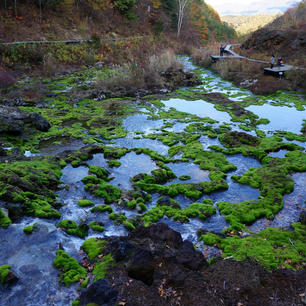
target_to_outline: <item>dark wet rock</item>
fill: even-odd
[[[5,276],[4,283],[10,286],[15,284],[19,279],[14,273],[10,271],[6,277]]]
[[[10,107],[0,106],[0,123],[1,121],[0,129],[0,133],[4,133],[16,135],[21,134],[23,130],[24,126],[24,121],[26,117],[26,113],[22,111],[21,112],[18,108]]]
[[[251,306],[265,305],[270,306],[275,305],[276,298],[279,306],[292,305],[302,305],[299,295],[304,292],[306,283],[306,271],[297,272],[286,270],[268,272],[253,262],[240,262],[232,260],[217,260],[214,264],[209,266],[204,258],[203,254],[195,250],[191,242],[182,240],[181,235],[162,223],[158,223],[147,227],[140,227],[130,233],[128,237],[107,237],[108,244],[105,249],[105,253],[111,253],[115,261],[114,266],[110,267],[106,276],[106,280],[101,280],[95,283],[81,293],[81,305],[91,302],[100,305],[118,305],[120,301],[132,306],[155,305],[164,306],[173,305],[190,306],[207,305],[212,306],[237,305],[241,304]]]
[[[180,207],[179,203],[168,196],[163,196],[159,198],[157,204],[161,206],[167,206],[175,208],[180,208]]]
[[[30,119],[33,126],[37,129],[41,131],[45,132],[49,130],[51,126],[49,122],[41,115],[37,113],[32,113],[29,115],[29,119]]]
[[[114,290],[109,284],[107,280],[103,279],[101,279],[96,282],[92,284],[89,288],[83,291],[80,296],[80,306],[84,306],[90,303],[96,304],[100,306],[109,306],[116,305],[117,295],[118,297],[118,291]]]
[[[127,271],[129,276],[137,280],[141,280],[143,282],[148,285],[150,285],[153,283],[154,275],[154,258],[152,252],[149,251],[144,249],[136,249],[131,257],[131,261],[128,266]]]
[[[170,246],[172,248],[179,248],[183,242],[181,235],[177,232],[173,230],[167,225],[163,223],[158,223],[153,225],[149,227],[142,227],[144,226],[139,227],[135,230],[129,236],[131,240],[136,239],[142,239],[146,240],[149,239],[155,242],[154,246],[162,248],[166,245]]]
[[[50,124],[40,114],[36,113],[31,113],[29,114],[21,110],[17,107],[4,106],[0,106],[0,123],[1,121],[0,129],[0,133],[8,134],[13,135],[18,135],[22,134],[27,126],[33,126],[37,129],[41,131],[46,131],[50,128]]]
[[[306,225],[306,211],[305,210],[301,212],[299,218],[299,222],[305,225]]]
[[[7,151],[3,148],[1,142],[0,145],[0,156],[2,157],[7,156]]]
[[[10,107],[23,106],[27,106],[28,104],[28,103],[24,101],[24,99],[20,97],[15,97],[17,98],[7,99],[3,99],[2,101],[2,105],[8,106]]]
[[[24,215],[24,205],[20,203],[8,203],[7,202],[6,207],[8,211],[8,215],[10,219],[14,222],[16,222],[20,220]]]
[[[208,263],[207,262],[203,257],[203,256],[200,252],[196,252],[195,253],[193,244],[189,241],[185,240],[179,249],[179,251],[177,257],[177,262],[187,268],[194,271],[202,269],[204,267],[208,267]]]

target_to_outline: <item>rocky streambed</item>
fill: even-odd
[[[0,110],[1,121],[10,123],[0,128],[0,227],[1,248],[0,253],[0,295],[1,305],[110,305],[252,305],[303,305],[305,282],[305,268],[306,246],[305,238],[306,126],[305,96],[294,93],[278,92],[270,96],[256,96],[245,90],[238,88],[209,71],[199,69],[183,58],[186,69],[195,71],[202,84],[165,93],[160,91],[150,95],[138,94],[131,98],[115,98],[91,87],[95,78],[95,71],[86,71],[55,80],[44,80],[42,101],[28,100],[22,88],[31,86],[31,82],[18,84],[16,90],[23,95],[16,100],[5,100]],[[189,71],[182,86],[191,85],[191,75]]]

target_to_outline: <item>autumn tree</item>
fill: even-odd
[[[185,13],[186,12],[186,8],[188,4],[191,0],[177,0],[178,8],[178,14],[177,31],[177,37],[181,36],[180,35],[181,30]]]

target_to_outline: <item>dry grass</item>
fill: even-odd
[[[241,59],[234,59],[230,60],[225,60],[219,61],[215,64],[211,68],[222,76],[221,77],[226,79],[230,78],[234,74],[249,75],[254,77],[255,76],[259,74],[262,75],[263,73],[263,68],[267,66],[267,64],[263,64],[254,62],[251,62],[247,60]]]
[[[196,48],[192,50],[191,58],[195,64],[196,64],[203,67],[208,67],[212,64],[211,55],[215,54],[219,54],[219,45],[211,45],[204,48],[196,49]]]
[[[110,74],[109,78],[102,77],[98,79],[97,84],[100,87],[110,89],[118,87],[127,89],[130,88],[138,88],[163,87],[163,79],[161,75],[165,72],[170,71],[174,71],[182,68],[182,64],[178,61],[173,51],[169,50],[165,50],[165,51],[158,55],[153,55],[149,56],[148,60],[146,65],[139,65],[135,62],[131,63],[132,62],[121,65],[113,65],[111,74]]]

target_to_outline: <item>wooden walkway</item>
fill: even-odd
[[[237,46],[240,44],[227,44],[224,49],[224,53],[229,54],[224,56],[216,55],[211,55],[213,62],[215,62],[219,60],[232,59],[244,59],[253,62],[265,64],[270,64],[270,62],[266,61],[253,59],[242,56],[238,54],[231,49],[233,46]],[[270,67],[264,68],[264,73],[268,75],[280,76],[280,77],[284,75],[286,71],[295,70],[305,70],[305,68],[298,67],[286,64],[281,66],[276,66],[271,69]]]
[[[60,41],[28,41],[12,42],[0,43],[0,46],[5,46],[24,45],[31,45],[50,44],[75,44],[88,43],[92,43],[95,41],[91,40],[64,40]],[[99,40],[102,42],[119,41],[126,40],[130,40],[141,39],[147,36],[134,36],[132,37],[127,37],[107,38],[103,38]]]

